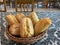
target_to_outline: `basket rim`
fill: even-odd
[[[8,25],[5,30],[7,37],[11,40],[12,40],[16,42],[23,43],[24,41],[32,41],[30,40],[35,41],[36,41],[42,38],[43,36],[44,38],[44,36],[47,31],[45,30],[44,32],[40,33],[41,34],[34,37],[29,37],[23,38],[19,37],[19,38],[14,36],[11,34],[10,33],[8,30]],[[20,41],[19,42],[19,40],[20,40]],[[28,43],[29,42],[27,42],[27,43]]]

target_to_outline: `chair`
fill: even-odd
[[[18,9],[17,5],[20,4],[20,8],[23,8],[24,12],[26,7],[28,12],[28,7],[27,7],[29,3],[30,4],[32,5],[32,10],[30,11],[33,11],[34,7],[34,0],[27,0],[29,1],[25,0],[15,0],[15,5],[16,11],[17,13],[17,7]],[[25,3],[27,6],[25,7],[24,8]],[[22,7],[22,5],[23,5],[23,6]],[[22,10],[21,9],[21,11],[22,11]]]
[[[6,0],[0,0],[0,4],[4,4],[4,10],[1,10],[0,8],[0,12],[6,12]]]
[[[37,8],[38,6],[38,0],[34,0],[34,4],[37,4]]]
[[[42,0],[43,7],[47,8],[48,6],[49,0]]]

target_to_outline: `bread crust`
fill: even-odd
[[[17,16],[15,16],[19,23],[20,23],[22,18],[26,16],[22,13],[18,14],[15,15]]]
[[[48,18],[43,18],[39,20],[35,26],[35,30],[33,31],[35,31],[35,35],[39,35],[39,34],[47,29],[51,24],[51,20]]]
[[[30,18],[24,17],[26,18],[23,18],[20,24],[21,24],[20,27],[20,36],[23,37],[30,37],[34,35],[34,31],[32,22]]]
[[[11,15],[6,15],[6,18],[5,16],[7,23],[8,21],[8,25],[12,25],[18,23],[19,23],[16,18],[15,16],[10,14]]]
[[[14,24],[10,26],[9,31],[12,35],[20,36],[20,28],[19,30],[20,26],[19,24]]]
[[[30,19],[32,20],[34,27],[35,25],[39,20],[37,14],[35,12],[31,12],[28,17],[30,17]]]

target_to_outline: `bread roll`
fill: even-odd
[[[23,37],[30,37],[34,35],[34,31],[32,22],[30,18],[24,17],[26,18],[23,18],[20,24],[21,24],[20,27],[20,36]]]
[[[35,36],[46,30],[51,24],[51,20],[48,18],[43,18],[37,22],[35,26],[35,31],[34,29],[35,33]]]
[[[35,26],[35,25],[39,20],[37,14],[34,12],[33,12],[29,14],[29,18],[30,17],[32,21],[34,26]]]
[[[11,15],[8,15],[5,17],[8,23],[8,25],[12,25],[18,23],[18,22],[15,16],[10,14]]]
[[[20,36],[20,28],[19,30],[20,26],[19,28],[20,25],[18,24],[14,24],[10,26],[9,31],[12,35]]]
[[[20,24],[22,18],[26,16],[22,13],[19,14],[17,14],[16,17]]]

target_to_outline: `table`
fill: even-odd
[[[43,39],[39,40],[36,42],[32,44],[27,44],[30,45],[60,45],[60,11],[56,12],[52,12],[48,11],[49,12],[36,12],[38,16],[40,19],[43,18],[49,17],[52,21],[52,23],[50,27],[49,26],[48,31]],[[6,23],[5,16],[10,13],[6,12],[2,12],[1,14],[1,18],[2,17],[0,21],[2,22],[0,22],[2,29],[1,27],[1,31],[0,34],[1,32],[0,36],[2,37],[1,40],[2,45],[21,45],[18,43],[14,42],[10,40],[7,40],[4,35],[5,27],[6,27]],[[11,13],[15,15],[17,13],[15,12]]]

